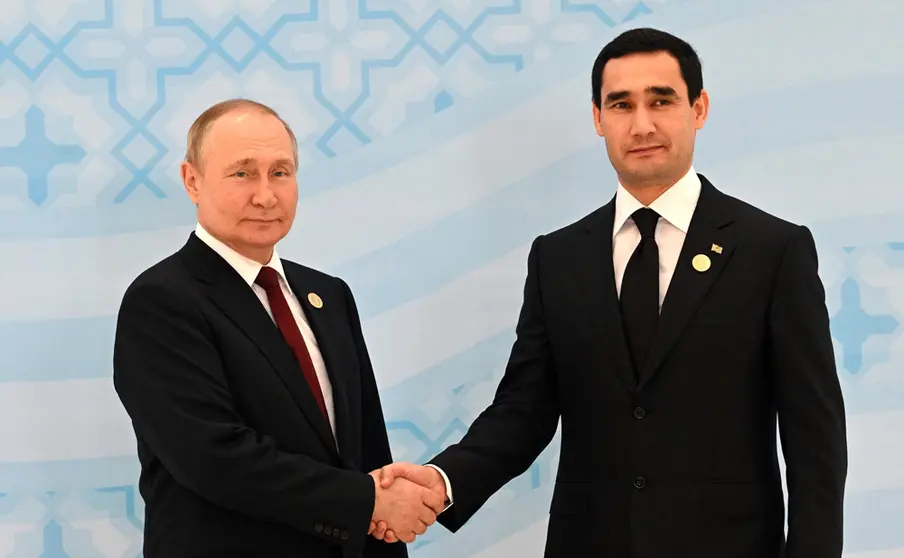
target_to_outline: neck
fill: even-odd
[[[206,233],[238,254],[249,259],[265,265],[271,261],[274,251],[274,246],[257,246],[251,245],[221,236],[212,231],[210,227],[205,226],[204,222],[199,222]]]
[[[254,247],[242,244],[238,244],[231,241],[219,239],[225,244],[237,253],[249,259],[265,265],[271,261],[274,250],[273,247]]]
[[[273,248],[265,249],[240,249],[236,247],[232,248],[244,256],[261,264],[265,265],[271,261],[273,253]]]
[[[645,206],[649,206],[651,204],[666,191],[674,185],[674,183],[663,185],[641,185],[639,186],[622,183],[623,187],[636,199]]]
[[[659,180],[655,179],[646,181],[634,182],[625,179],[619,176],[620,182],[625,189],[643,205],[648,206],[659,197],[674,185],[691,170],[692,166],[689,164],[680,175],[666,180]]]

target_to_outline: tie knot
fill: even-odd
[[[279,287],[278,274],[276,270],[267,266],[261,268],[255,282],[266,290],[268,291]]]
[[[644,207],[644,208],[639,209],[632,214],[632,218],[641,234],[643,238],[653,238],[660,214],[649,208]]]

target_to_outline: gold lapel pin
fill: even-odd
[[[720,245],[716,244],[712,244],[711,249],[711,251],[716,252],[714,253],[721,254],[723,250],[723,249]]]
[[[704,272],[708,270],[711,266],[711,261],[709,257],[704,254],[698,254],[693,258],[692,263],[695,270],[699,272]]]
[[[322,308],[323,302],[321,298],[315,293],[312,292],[307,295],[308,300],[312,306],[318,309]]]

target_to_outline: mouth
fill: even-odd
[[[655,146],[649,146],[636,148],[629,150],[628,154],[637,155],[646,155],[658,152],[665,149],[662,145]]]

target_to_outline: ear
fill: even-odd
[[[604,132],[601,121],[601,111],[592,101],[592,109],[595,129],[599,137],[604,137]]]
[[[702,129],[708,116],[709,106],[709,98],[706,90],[701,90],[701,94],[693,105],[695,124],[695,128],[698,130]]]
[[[181,165],[180,169],[184,187],[190,198],[193,204],[197,205],[200,196],[199,187],[199,174],[194,166],[190,163],[184,161]]]

